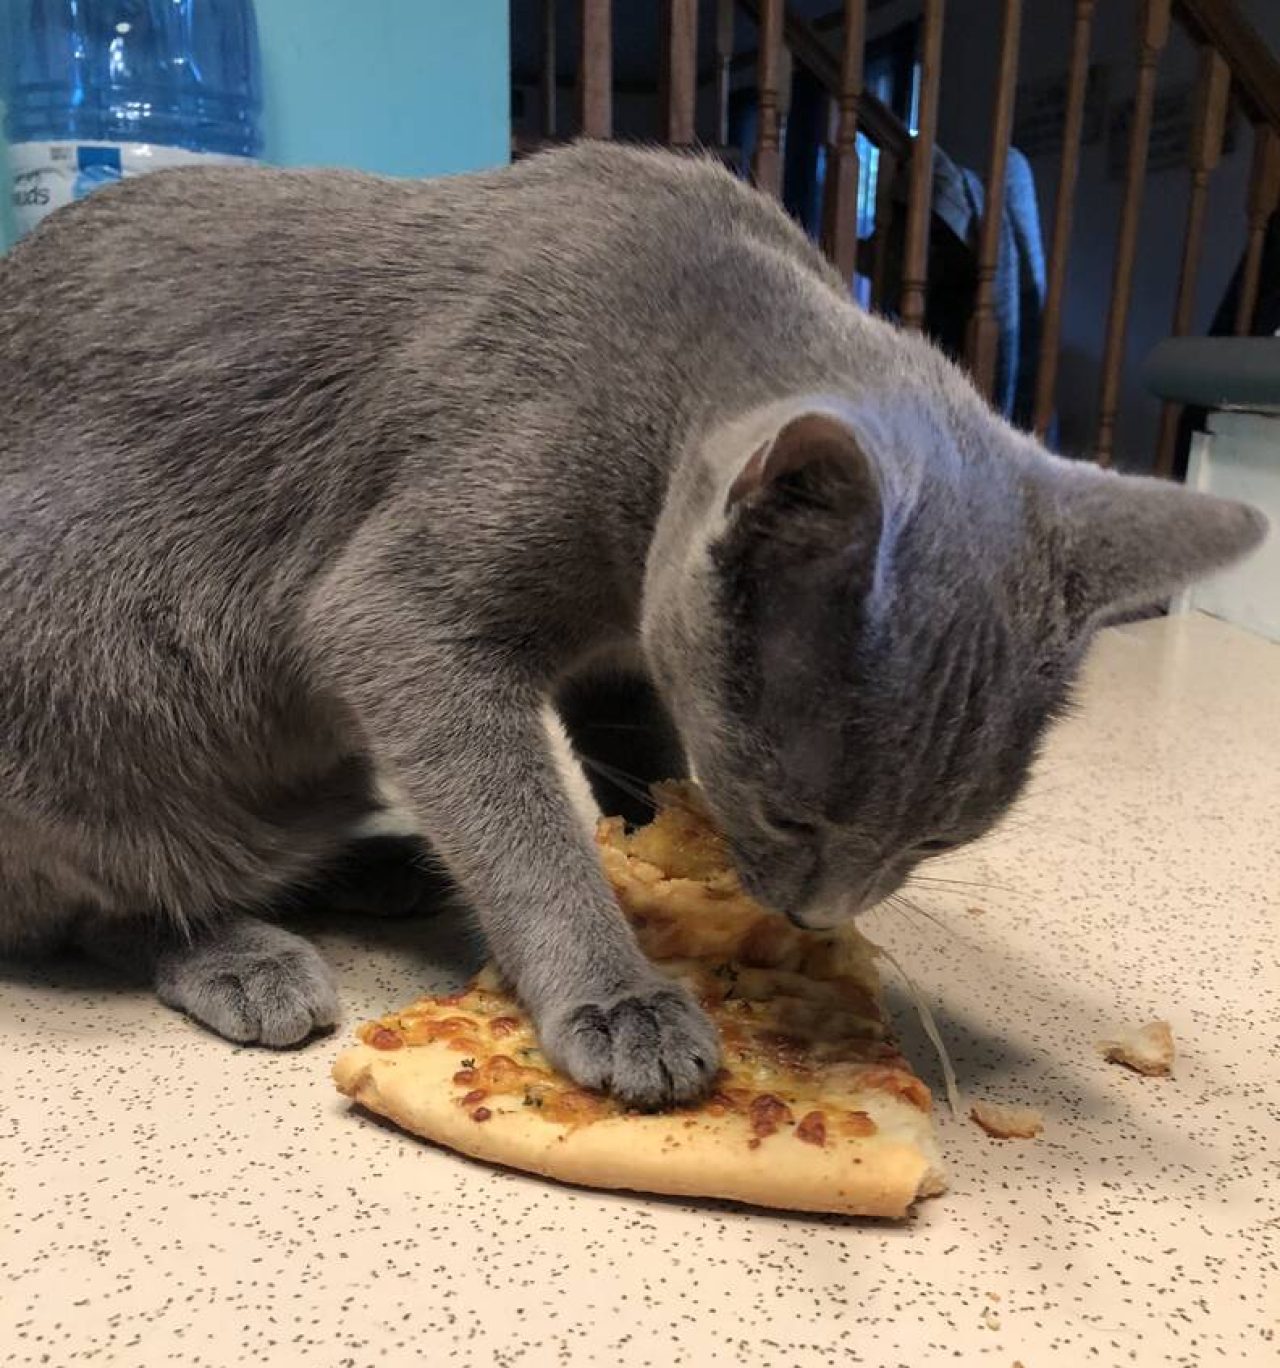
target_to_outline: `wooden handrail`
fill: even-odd
[[[1270,50],[1266,42],[1239,9],[1234,0],[1173,0],[1174,14],[1195,40],[1216,50],[1226,62],[1243,103],[1254,122],[1266,122],[1280,132],[1280,62]]]

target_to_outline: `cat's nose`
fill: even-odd
[[[834,897],[825,897],[809,901],[802,906],[786,909],[786,916],[793,924],[803,929],[814,931],[829,930],[848,920],[863,908],[860,902],[845,895]]]
[[[857,888],[843,887],[832,890],[824,890],[816,897],[799,906],[786,909],[786,915],[793,924],[807,930],[829,930],[851,919],[874,904],[878,899],[874,890],[874,880],[869,880],[865,886]]]

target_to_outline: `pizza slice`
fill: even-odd
[[[491,968],[455,995],[424,999],[359,1029],[360,1044],[346,1050],[333,1066],[338,1088],[356,1102],[420,1136],[471,1156],[575,1184],[737,1200],[770,1207],[902,1218],[916,1199],[944,1189],[928,1089],[898,1052],[887,1032],[874,947],[851,926],[820,933],[801,930],[752,901],[742,890],[695,787],[669,783],[655,789],[659,812],[651,824],[628,834],[621,819],[602,819],[596,836],[606,873],[647,954],[670,976],[690,986],[723,1036],[724,1066],[711,1097],[661,1114],[632,1113],[608,1096],[584,1090],[556,1071],[541,1053],[531,1022]]]

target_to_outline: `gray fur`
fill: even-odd
[[[0,940],[10,951],[133,936],[165,999],[233,1038],[285,1045],[334,1020],[332,990],[314,951],[245,916],[270,910],[332,865],[378,804],[375,773],[390,775],[480,918],[494,953],[538,1022],[547,1049],[579,1079],[646,1106],[697,1094],[714,1074],[716,1042],[698,1008],[649,967],[617,911],[547,740],[544,702],[590,672],[624,667],[655,680],[753,888],[800,921],[816,923],[880,896],[922,858],[921,842],[968,840],[1005,811],[1101,614],[1160,594],[1243,553],[1263,530],[1249,509],[1057,461],[1001,422],[936,350],[851,306],[826,263],[776,208],[707,163],[605,146],[581,146],[490,174],[417,184],[339,173],[184,169],[131,181],[58,214],[0,265]],[[834,437],[811,449],[791,420],[817,412]],[[756,483],[730,493],[757,451]]]

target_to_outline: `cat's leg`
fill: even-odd
[[[421,836],[376,832],[358,833],[348,848],[334,861],[321,869],[281,905],[288,909],[364,914],[389,918],[405,918],[435,913],[447,900],[452,887],[446,871]]]
[[[570,682],[557,698],[557,707],[573,745],[587,773],[595,798],[604,813],[624,816],[628,822],[643,823],[653,816],[653,806],[647,792],[655,781],[685,777],[688,764],[672,719],[650,681],[640,671],[585,675]]]
[[[442,633],[418,619],[413,599],[397,602],[392,613],[384,593],[376,614],[366,604],[327,599],[315,619],[332,682],[356,711],[377,755],[396,775],[424,829],[481,919],[492,953],[532,1015],[548,1055],[583,1085],[608,1089],[632,1106],[657,1107],[699,1096],[709,1088],[719,1063],[718,1035],[688,992],[663,976],[644,956],[609,889],[591,838],[560,777],[545,724],[541,692],[513,675],[511,653],[435,645]]]
[[[231,1041],[277,1047],[293,1046],[338,1022],[339,1006],[332,972],[317,949],[304,939],[277,926],[246,915],[232,914],[212,918],[189,934],[183,934],[161,917],[129,918],[83,915],[74,935],[74,943],[91,956],[137,978],[150,979],[161,1001]]]
[[[75,852],[40,823],[0,812],[0,953],[34,957],[75,946],[138,983],[152,983],[162,1000],[232,1040],[278,1046],[292,1045],[337,1021],[338,1003],[331,973],[317,950],[299,937],[251,917],[232,914],[197,919],[189,929],[159,911],[133,916],[119,910],[112,890],[75,858]]]
[[[631,1105],[649,1108],[695,1098],[708,1090],[720,1062],[717,1033],[689,994],[657,971],[640,950],[604,878],[594,845],[565,789],[552,755],[538,700],[498,692],[484,699],[472,690],[442,717],[440,710],[418,742],[394,743],[408,762],[405,773],[427,829],[479,915],[492,953],[532,1014],[547,1055],[584,1086],[607,1089]]]

